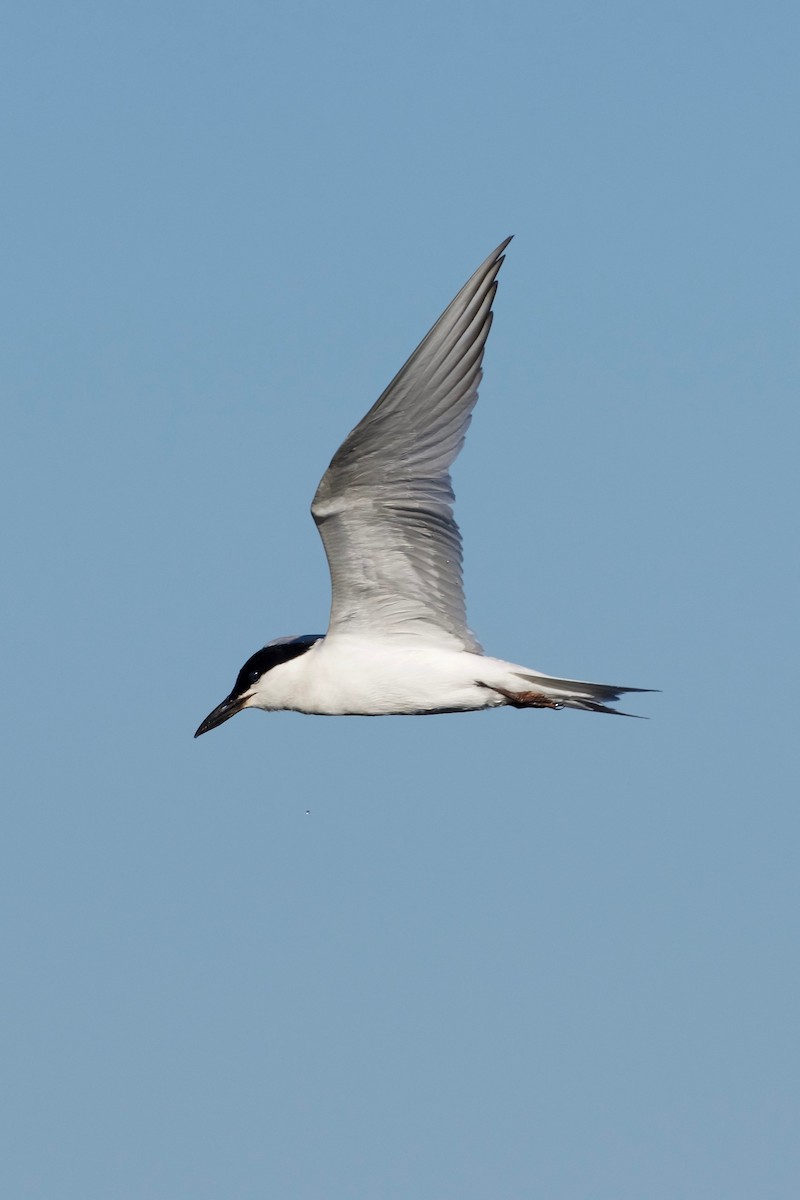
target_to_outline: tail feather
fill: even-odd
[[[651,692],[655,689],[638,688],[594,683],[557,678],[532,672],[516,672],[519,678],[529,684],[529,688],[519,694],[518,702],[521,707],[535,706],[562,707],[641,719],[647,719],[635,714],[631,714],[609,706],[609,702],[617,702],[623,694]],[[526,698],[528,696],[543,695],[550,704]]]

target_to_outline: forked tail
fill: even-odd
[[[609,702],[617,702],[623,694],[649,692],[654,689],[634,688],[563,679],[539,674],[517,672],[517,676],[521,682],[519,689],[492,687],[505,697],[508,704],[517,708],[538,707],[558,709],[563,707],[644,719],[609,706]]]

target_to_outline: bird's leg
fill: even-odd
[[[559,709],[563,708],[563,703],[541,692],[532,691],[513,692],[492,684],[492,689],[504,697],[509,705],[518,708],[525,708],[529,707]]]

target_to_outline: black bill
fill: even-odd
[[[242,710],[244,706],[244,697],[240,695],[231,695],[215,708],[202,722],[194,734],[195,738],[219,726]]]

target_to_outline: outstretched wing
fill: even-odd
[[[467,625],[463,588],[461,536],[453,515],[453,496],[449,468],[462,447],[478,393],[484,348],[492,320],[491,308],[497,285],[496,279],[509,238],[504,241],[470,278],[371,409],[340,446],[319,485],[311,509],[324,544],[333,584],[329,634],[352,632],[367,636],[409,636],[479,652],[480,647]]]

